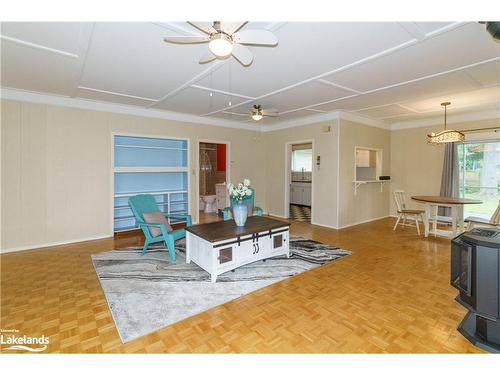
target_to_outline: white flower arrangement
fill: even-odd
[[[231,198],[236,200],[241,201],[246,198],[251,196],[252,195],[252,191],[250,188],[251,181],[248,179],[244,179],[243,182],[238,183],[236,186],[231,183],[228,184],[227,189],[229,194]]]

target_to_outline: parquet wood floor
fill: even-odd
[[[20,335],[38,336],[44,334],[50,337],[48,352],[63,353],[224,353],[228,352],[263,353],[481,353],[455,330],[467,310],[455,302],[456,291],[449,285],[449,240],[417,237],[414,228],[402,228],[392,231],[394,220],[388,218],[338,231],[293,221],[291,233],[352,250],[354,255],[262,289],[125,344],[121,343],[90,258],[91,254],[112,249],[141,244],[140,236],[102,240],[1,255],[1,329],[18,329]]]

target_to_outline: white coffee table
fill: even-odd
[[[234,220],[223,221],[197,225],[186,228],[186,262],[190,264],[191,260],[210,274],[212,283],[216,281],[218,275],[250,263],[272,257],[283,255],[289,256],[289,229],[290,223],[261,216],[253,216],[248,218],[244,227],[237,227]]]

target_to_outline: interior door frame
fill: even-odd
[[[199,223],[199,204],[200,194],[199,185],[200,177],[199,173],[200,169],[200,157],[199,159],[200,144],[203,143],[226,144],[226,183],[231,181],[230,178],[230,167],[231,163],[230,158],[230,146],[231,142],[227,141],[212,139],[206,139],[198,138],[196,142],[197,146],[195,152],[195,165],[196,185],[194,189],[196,193],[196,198],[194,203],[194,207],[196,207],[195,223]],[[226,205],[228,205],[229,200],[226,194]]]
[[[311,186],[311,216],[314,211],[314,194],[315,172],[314,164],[315,154],[314,139],[306,139],[304,140],[300,140],[292,141],[285,143],[285,175],[284,198],[284,217],[288,219],[290,216],[290,196],[291,174],[291,166],[292,146],[298,144],[311,143],[312,151],[312,159]]]

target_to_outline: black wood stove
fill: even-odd
[[[451,247],[451,285],[459,290],[459,294],[455,300],[461,304],[469,310],[466,316],[457,329],[472,343],[488,351],[498,353],[500,352],[500,229],[488,228],[477,228],[467,232],[463,233],[452,240]]]

